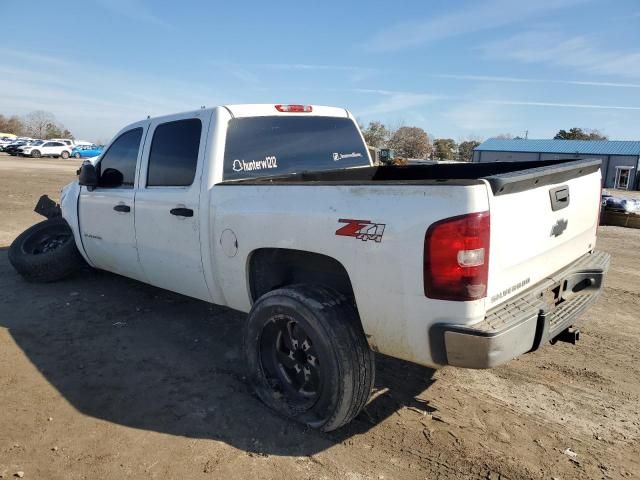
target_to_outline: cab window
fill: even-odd
[[[193,182],[195,175],[201,136],[202,124],[199,119],[187,119],[159,124],[154,133],[149,156],[147,180],[147,186],[190,186]]]

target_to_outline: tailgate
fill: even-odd
[[[486,309],[489,309],[520,293],[561,269],[595,247],[595,238],[599,214],[601,182],[600,161],[576,161],[485,178],[490,186],[489,197],[491,223],[488,288]]]

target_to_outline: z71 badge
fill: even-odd
[[[341,236],[347,236],[354,237],[363,241],[372,240],[379,243],[381,242],[385,227],[385,224],[379,224],[373,223],[369,220],[339,219],[338,222],[347,224],[336,230],[335,234]]]

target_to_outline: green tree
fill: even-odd
[[[596,129],[585,129],[574,127],[568,131],[564,130],[560,130],[554,137],[554,139],[575,140],[608,140],[608,137]]]
[[[388,146],[395,150],[396,155],[405,158],[418,158],[422,159],[426,157],[429,151],[429,138],[427,132],[418,127],[408,127],[404,126],[397,129],[392,135],[388,142]]]
[[[435,159],[440,160],[455,160],[457,147],[456,142],[452,139],[448,138],[446,139],[434,139],[434,145],[433,152]]]
[[[68,132],[67,130],[62,128],[58,125],[54,123],[49,123],[46,127],[44,135],[42,138],[44,139],[59,138],[68,138],[64,134],[64,132]]]
[[[481,142],[474,140],[466,140],[458,143],[458,160],[467,162],[471,162],[473,158],[473,151],[476,147],[480,145]]]
[[[368,146],[377,148],[381,148],[385,147],[390,137],[390,132],[388,128],[381,122],[377,121],[371,121],[367,127],[362,129],[363,135]]]

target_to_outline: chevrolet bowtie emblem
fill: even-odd
[[[566,229],[568,225],[568,220],[564,219],[559,219],[553,227],[552,227],[550,235],[556,237],[560,236]]]

